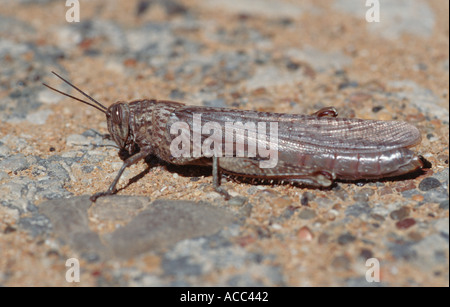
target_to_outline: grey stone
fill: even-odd
[[[311,209],[305,208],[301,210],[298,216],[300,219],[304,219],[307,220],[315,218],[317,215],[315,211]]]
[[[89,223],[87,211],[91,204],[88,196],[79,196],[75,198],[51,200],[47,201],[39,205],[39,212],[47,217],[52,223],[54,232],[63,239],[69,242],[72,240],[73,236],[79,233],[89,232]]]
[[[254,90],[259,88],[263,88],[275,86],[289,85],[293,85],[305,79],[302,69],[292,72],[293,71],[284,70],[280,69],[274,65],[264,65],[256,68],[254,75],[246,81],[246,85],[245,85],[248,90]]]
[[[442,120],[448,122],[449,114],[448,108],[442,103],[438,96],[434,94],[431,90],[422,87],[413,81],[409,80],[399,80],[388,82],[389,86],[403,90],[393,94],[400,99],[404,99],[408,100],[411,104],[424,113]]]
[[[134,217],[142,210],[147,207],[150,203],[150,198],[143,196],[112,195],[112,196],[98,198],[95,204],[92,205],[91,209],[91,213],[97,218],[101,220],[128,221]]]
[[[63,167],[63,163],[59,163],[56,162],[52,163],[48,163],[47,166],[46,172],[52,181],[58,180],[58,181],[63,183],[70,182],[70,176],[68,171]]]
[[[245,263],[254,261],[254,255],[249,253],[239,246],[233,245],[226,239],[219,240],[219,244],[214,244],[217,240],[217,235],[207,237],[203,237],[180,241],[173,246],[165,255],[166,258],[174,260],[174,259],[186,257],[190,258],[189,263],[194,264],[198,264],[202,266],[202,271],[204,274],[216,269],[224,269],[232,267],[241,268],[245,266]]]
[[[236,197],[232,197],[228,202],[229,205],[236,206],[241,206],[245,204],[248,200],[248,198],[241,196],[234,196]]]
[[[88,196],[79,196],[74,198],[51,200],[47,201],[39,205],[39,213],[47,217],[51,222],[54,234],[77,251],[86,254],[95,254],[101,257],[108,257],[110,254],[107,247],[102,242],[98,234],[90,230],[88,215],[87,211],[91,204]]]
[[[350,216],[359,217],[360,215],[364,215],[369,216],[372,210],[368,203],[364,202],[360,203],[358,202],[353,205],[346,208],[345,212],[346,216]]]
[[[16,43],[12,41],[6,39],[2,39],[0,42],[0,57],[4,57],[7,54],[20,55],[28,51],[30,49],[24,44]]]
[[[356,239],[357,238],[353,235],[349,233],[345,233],[347,234],[340,235],[337,240],[337,242],[341,245],[346,245],[346,244],[354,242]]]
[[[18,137],[14,135],[10,134],[7,135],[0,139],[0,141],[8,146],[9,148],[14,149],[19,152],[28,147],[29,146],[27,142],[24,138]],[[0,115],[1,117],[1,113]]]
[[[281,271],[279,267],[273,266],[264,265],[256,264],[251,264],[249,269],[253,274],[248,273],[235,275],[228,279],[226,283],[227,286],[236,287],[252,287],[277,286],[281,286],[285,285],[284,278]]]
[[[190,258],[188,256],[184,256],[173,259],[163,258],[162,264],[162,268],[165,274],[170,275],[178,275],[178,276],[182,275],[189,276],[195,275],[196,276],[202,274],[202,265],[195,263],[189,263]]]
[[[97,19],[82,19],[80,23],[74,24],[70,24],[66,26],[58,28],[57,37],[56,42],[61,49],[69,51],[68,50],[85,39],[100,37],[102,38],[102,47],[112,49],[117,52],[123,52],[129,50],[130,46],[128,44],[127,38],[122,28],[112,21],[107,21],[96,18]]]
[[[236,224],[236,227],[227,228],[212,236],[184,240],[177,243],[165,254],[163,259],[164,275],[178,283],[181,283],[189,277],[208,274],[220,270],[225,270],[231,268],[245,272],[238,276],[246,275],[250,278],[243,280],[230,277],[225,285],[251,285],[256,283],[260,285],[281,286],[285,283],[283,275],[279,267],[266,264],[265,260],[274,260],[276,257],[266,253],[249,253],[245,249],[230,242],[226,237],[230,235],[236,236],[234,229],[230,233],[229,229],[239,228]],[[192,285],[201,286],[206,284],[201,281]]]
[[[90,165],[82,165],[81,168],[82,171],[87,174],[92,172],[94,170],[94,166]]]
[[[104,237],[113,250],[115,255],[125,258],[133,256],[149,250],[157,250],[171,245],[181,240],[213,234],[217,232],[222,228],[233,220],[232,214],[223,209],[217,208],[205,203],[197,203],[189,201],[179,201],[157,200],[144,210],[129,223],[125,226]]]
[[[444,219],[440,219],[436,221],[435,220],[434,227],[439,233],[443,233],[447,235],[448,237],[449,233],[449,219],[447,218],[442,218]],[[447,243],[448,245],[448,242]]]
[[[19,37],[23,37],[24,33],[35,35],[36,31],[30,23],[26,23],[17,19],[12,16],[7,16],[3,14],[0,17],[0,32],[3,38],[7,37],[13,39]]]
[[[241,81],[246,80],[251,76],[251,70],[250,65],[251,61],[250,57],[246,54],[240,53],[227,53],[219,55],[218,60],[212,72],[213,75],[217,76],[217,79],[221,79],[229,83],[233,83]],[[223,69],[219,63],[223,63]]]
[[[424,198],[424,202],[437,203],[439,203],[450,198],[449,197],[447,190],[448,189],[441,186],[428,191],[427,191],[423,194]]]
[[[0,191],[0,199],[2,200],[2,204],[13,209],[17,209],[21,213],[27,212],[30,207],[31,201],[30,199],[33,199],[36,191],[35,182],[28,178],[20,176],[12,179],[2,184]]]
[[[52,228],[51,224],[49,220],[46,216],[39,214],[34,214],[30,217],[26,217],[20,218],[18,224],[21,228],[25,230],[31,234],[31,236],[36,237],[42,235],[48,234],[50,233]]]
[[[398,220],[398,221],[402,220],[407,217],[408,217],[410,213],[410,209],[407,207],[401,207],[400,209],[392,211],[390,214],[390,217],[394,220]]]
[[[29,166],[28,162],[24,155],[21,153],[19,153],[12,156],[7,157],[2,160],[0,160],[0,169],[7,172],[15,172],[24,170],[28,168]]]
[[[427,177],[421,181],[419,185],[419,189],[422,191],[427,191],[440,187],[441,185],[440,181],[438,179],[431,177]]]
[[[179,99],[184,99],[186,94],[186,93],[182,91],[177,89],[173,89],[170,93],[169,98],[170,96],[170,99],[178,100]]]
[[[447,199],[448,200],[444,200],[440,203],[439,208],[444,210],[448,210],[449,208],[449,200]]]
[[[433,174],[433,178],[434,178],[438,179],[444,186],[444,184],[448,185],[449,179],[449,168],[446,168],[441,171],[437,172]]]
[[[205,106],[212,107],[219,107],[223,108],[227,107],[227,105],[225,101],[226,100],[222,98],[218,98],[216,99],[203,101],[203,105]]]
[[[40,110],[27,114],[26,119],[29,123],[36,125],[42,125],[46,123],[48,116],[52,114],[54,112],[53,111],[46,109],[44,110]]]
[[[316,49],[312,47],[306,47],[302,49],[288,49],[286,52],[286,56],[290,58],[299,62],[306,62],[312,66],[316,71],[321,72],[329,70],[340,70],[352,64],[352,59],[346,55],[340,52],[329,52]],[[304,73],[300,70],[301,76]]]
[[[2,102],[3,107],[5,110],[0,111],[0,119],[2,119],[9,123],[21,123],[27,120],[27,116],[31,116],[30,119],[32,122],[35,118],[38,122],[45,116],[45,112],[40,115],[39,114],[31,115],[40,107],[42,103],[37,99],[37,93],[40,89],[37,85],[35,86],[30,86],[22,88],[18,87],[13,91]]]
[[[251,44],[260,43],[270,44],[271,42],[268,38],[259,31],[251,28],[245,25],[241,25],[234,29],[228,30],[222,28],[215,31],[207,31],[206,36],[211,40],[219,42],[222,44],[232,45],[236,45],[242,47],[247,44]],[[254,59],[255,63],[262,64],[266,62],[271,57],[264,54],[259,50],[255,50]]]
[[[359,192],[354,194],[353,199],[358,202],[367,202],[369,200],[369,196],[368,195],[364,193],[359,193]]]
[[[437,262],[435,263],[440,263],[445,264],[448,260],[446,253],[444,250],[438,250],[434,252],[434,260]]]
[[[374,190],[369,188],[363,188],[354,194],[353,199],[358,202],[366,202],[370,199],[368,198],[374,194]]]
[[[0,157],[4,157],[9,156],[10,152],[10,148],[1,142],[0,143]]]
[[[6,172],[2,171],[0,171],[0,181],[4,179],[8,179],[9,177],[9,176]]]
[[[283,212],[280,216],[281,219],[288,219],[293,216],[295,212],[296,212],[298,208],[292,206],[288,206]]]
[[[74,146],[89,145],[91,144],[91,140],[86,136],[78,134],[72,134],[66,137],[66,145],[69,146]]]
[[[445,253],[448,249],[449,244],[448,235],[446,239],[440,234],[433,234],[426,237],[413,246],[412,245],[412,250],[415,251],[417,259],[416,258],[416,263],[420,266],[426,269],[430,270],[437,266],[440,266],[444,263],[436,262],[436,253]],[[448,268],[448,257],[447,259],[447,270]],[[446,226],[448,227],[448,221]],[[447,229],[447,235],[448,233],[448,228]]]
[[[410,242],[406,242],[402,243],[392,243],[388,244],[388,247],[390,251],[396,259],[402,259],[410,261],[416,259],[417,257],[417,252],[413,247],[414,243]]]
[[[68,197],[72,195],[72,193],[68,191],[64,188],[64,182],[53,178],[46,177],[42,179],[34,182],[35,189],[35,194],[38,196],[48,200],[57,199]]]

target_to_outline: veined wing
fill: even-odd
[[[421,139],[419,130],[414,126],[405,122],[395,121],[386,121],[340,118],[320,117],[305,115],[275,113],[193,106],[186,106],[175,110],[171,117],[170,122],[177,121],[185,121],[191,125],[194,114],[201,114],[202,125],[208,122],[218,122],[223,128],[226,122],[233,123],[239,121],[244,123],[249,122],[254,122],[257,128],[257,123],[264,122],[268,128],[270,123],[275,121],[278,125],[278,150],[297,151],[312,154],[318,150],[329,153],[340,152],[373,152],[410,147],[418,144]]]

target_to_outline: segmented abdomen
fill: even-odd
[[[308,166],[315,165],[314,170],[321,170],[329,172],[335,175],[339,179],[353,180],[362,179],[379,178],[397,176],[422,168],[423,164],[419,157],[410,150],[406,148],[399,148],[380,152],[358,153],[350,152],[310,155],[299,155],[299,167],[303,166]]]

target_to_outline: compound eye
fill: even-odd
[[[112,116],[113,122],[117,124],[121,124],[122,120],[122,116],[119,108],[114,108],[113,113],[112,111]]]

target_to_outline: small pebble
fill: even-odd
[[[369,216],[372,218],[377,221],[381,222],[385,220],[385,218],[381,215],[374,213],[373,213]]]
[[[169,99],[180,100],[185,98],[185,92],[181,91],[177,89],[173,89],[170,93],[169,97],[171,98]]]
[[[410,212],[410,209],[407,207],[401,207],[400,209],[393,211],[390,213],[390,217],[394,220],[398,220],[399,221],[404,219],[409,216]]]
[[[338,240],[337,240],[340,245],[344,245],[348,243],[354,242],[356,239],[356,237],[349,233],[347,233],[338,237]]]
[[[374,190],[369,188],[363,188],[354,195],[353,198],[355,201],[366,202],[370,199],[368,198],[374,194]]]
[[[302,206],[309,206],[309,201],[313,200],[315,196],[315,195],[310,192],[306,192],[301,195],[300,202]]]
[[[151,2],[146,0],[142,0],[138,2],[136,9],[136,15],[139,16],[143,14],[149,7],[151,3]]]
[[[407,229],[416,224],[416,221],[412,218],[406,218],[396,223],[396,227],[399,229]]]
[[[440,187],[441,185],[440,181],[438,179],[431,177],[427,177],[421,181],[419,185],[419,189],[422,191],[427,191]]]
[[[313,238],[314,237],[312,232],[311,231],[307,226],[303,226],[303,227],[299,229],[298,234],[297,234],[300,241],[311,241]]]
[[[216,98],[218,99],[207,100],[203,101],[203,105],[209,107],[220,107],[224,108],[227,107],[225,100],[221,98]]]
[[[293,71],[294,71],[300,68],[300,64],[290,61],[289,61],[286,66],[288,70]]]
[[[447,210],[449,209],[449,200],[445,200],[441,202],[439,206],[440,209]]]
[[[322,233],[318,238],[318,243],[321,244],[325,244],[329,242],[329,240],[330,236],[326,233]]]
[[[364,248],[363,248],[360,253],[360,257],[366,260],[367,259],[372,258],[373,256],[373,252],[371,250]]]
[[[16,231],[16,228],[13,227],[9,225],[6,225],[8,226],[4,229],[3,233],[6,234],[8,234]]]
[[[383,106],[376,106],[372,108],[372,112],[376,113],[383,109]]]
[[[283,212],[280,216],[281,218],[288,219],[293,215],[298,208],[299,207],[289,206],[288,206]]]
[[[302,219],[308,220],[309,219],[315,218],[317,215],[315,211],[311,209],[303,209],[299,214],[299,218]]]
[[[301,202],[300,200],[302,206],[308,206],[308,198],[303,195],[301,198]]]
[[[248,198],[241,196],[234,196],[236,197],[232,197],[228,202],[229,205],[234,206],[241,206],[245,204],[247,202]]]

